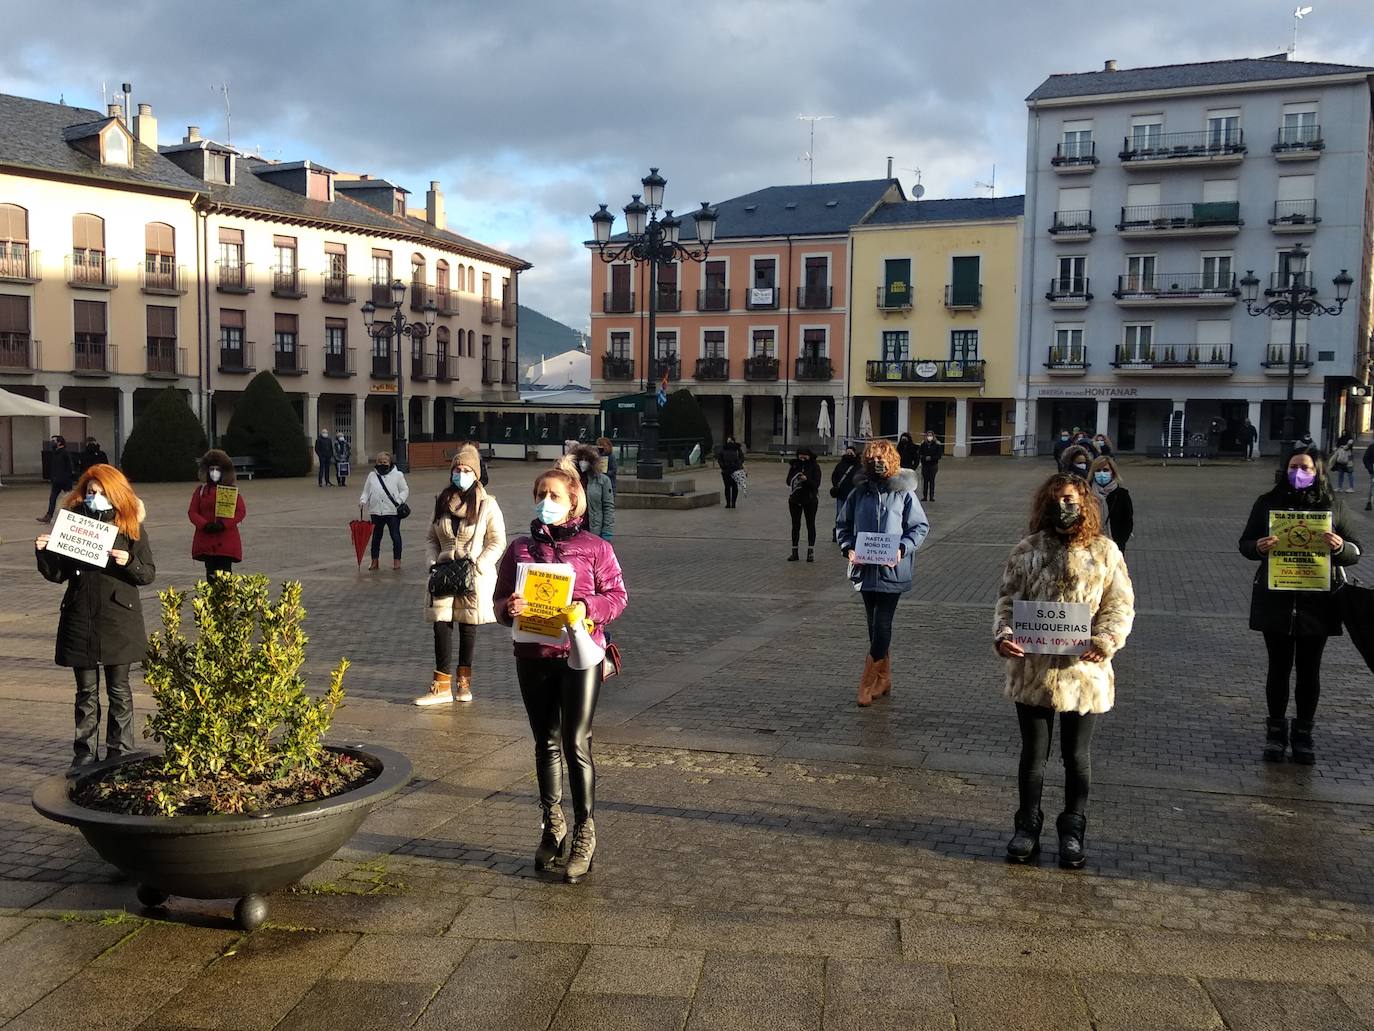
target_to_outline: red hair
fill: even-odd
[[[143,507],[128,480],[120,470],[108,464],[97,464],[85,470],[64,502],[64,508],[75,510],[84,503],[88,487],[93,482],[98,485],[114,509],[114,523],[129,541],[138,540],[140,535],[140,517]]]

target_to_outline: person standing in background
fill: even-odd
[[[805,518],[808,535],[807,562],[814,562],[815,518],[818,507],[818,494],[821,482],[821,471],[813,450],[804,446],[798,449],[796,457],[789,465],[786,481],[789,491],[788,504],[791,521],[791,539],[792,547],[788,561],[799,561],[798,547],[801,522]]]
[[[909,432],[902,432],[899,437],[896,446],[901,468],[909,469],[914,471],[918,468],[919,462],[918,448]]]
[[[188,518],[195,528],[192,544],[192,560],[203,562],[207,580],[220,573],[231,573],[234,563],[242,561],[242,546],[239,525],[246,516],[246,507],[241,493],[236,493],[234,516],[222,516],[217,513],[217,500],[220,487],[236,489],[236,475],[231,459],[223,450],[211,449],[200,459],[199,470],[201,482],[193,492],[188,509]]]
[[[558,463],[578,476],[586,502],[586,530],[607,541],[613,538],[615,522],[615,493],[608,476],[604,471],[604,458],[597,447],[588,445],[578,445]]]
[[[331,468],[333,463],[334,449],[327,430],[322,429],[315,443],[314,448],[318,463],[318,486],[331,486]]]
[[[393,551],[393,570],[400,570],[402,550],[401,521],[410,511],[408,504],[409,488],[402,472],[394,466],[390,452],[382,451],[377,454],[373,471],[368,474],[359,502],[360,511],[369,514],[373,524],[370,571],[379,569],[380,548],[383,531],[389,532]]]
[[[1245,441],[1246,453],[1246,460],[1254,460],[1256,456],[1256,451],[1258,439],[1258,430],[1247,417],[1244,424],[1243,439]]]
[[[338,485],[342,487],[346,486],[346,480],[351,470],[351,445],[346,438],[342,430],[338,430],[332,448],[334,462]]]
[[[1091,465],[1092,478],[1091,483],[1093,492],[1102,503],[1103,523],[1104,530],[1124,553],[1125,547],[1133,532],[1133,503],[1129,493],[1122,484],[1119,469],[1112,458],[1104,456],[1095,460]]]
[[[1370,477],[1370,485],[1365,508],[1366,511],[1374,510],[1374,443],[1371,443],[1365,450],[1361,461]]]
[[[81,457],[81,471],[98,464],[108,464],[108,457],[95,437],[88,437],[85,441]]]
[[[917,449],[917,455],[921,477],[922,501],[933,501],[939,462],[943,456],[943,446],[936,436],[933,430],[927,429],[923,440]]]
[[[722,480],[725,505],[726,510],[737,508],[739,493],[739,483],[735,476],[736,472],[743,469],[745,465],[745,453],[733,434],[729,434],[719,449],[717,458]]]
[[[847,444],[831,476],[830,496],[835,500],[835,528],[832,532],[832,541],[838,541],[838,523],[845,501],[854,487],[856,477],[861,471],[861,465],[854,444]]]
[[[65,438],[61,435],[54,435],[51,440],[49,472],[50,494],[46,513],[35,520],[41,523],[50,523],[53,519],[58,498],[65,492],[71,491],[76,477],[76,464],[74,456],[67,450]]]
[[[1068,430],[1061,430],[1054,446],[1053,454],[1057,468],[1062,467],[1062,456],[1064,451],[1071,446],[1072,441]]]
[[[1329,467],[1336,474],[1336,483],[1333,488],[1334,492],[1355,493],[1354,461],[1353,454],[1354,442],[1352,436],[1347,433],[1340,436],[1330,458]]]
[[[606,461],[606,474],[610,481],[613,491],[616,487],[617,475],[617,464],[614,453],[614,446],[609,438],[603,436],[596,439],[596,446]]]

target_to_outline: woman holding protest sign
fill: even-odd
[[[1102,535],[1102,506],[1076,474],[1060,473],[1049,478],[1034,495],[1028,534],[1008,556],[995,609],[994,642],[997,653],[1006,659],[1005,694],[1015,703],[1022,742],[1018,776],[1019,806],[1014,819],[1015,832],[1006,849],[1009,860],[1027,863],[1038,853],[1044,814],[1040,807],[1045,767],[1058,715],[1065,775],[1065,806],[1057,821],[1060,866],[1078,868],[1085,860],[1086,807],[1091,778],[1090,747],[1097,716],[1113,708],[1115,685],[1111,658],[1125,643],[1134,621],[1134,593],[1124,558],[1116,543]]]
[[[192,544],[192,559],[204,563],[207,580],[220,573],[231,573],[234,563],[242,561],[242,544],[238,526],[246,516],[246,507],[237,486],[233,462],[223,450],[210,449],[199,462],[199,475],[201,482],[193,492],[188,509],[188,518],[195,528]]]
[[[65,502],[52,531],[35,538],[36,568],[49,581],[68,585],[61,604],[56,643],[56,664],[74,669],[76,692],[73,769],[97,762],[100,718],[99,671],[103,666],[109,711],[106,735],[106,760],[134,751],[132,693],[129,680],[130,665],[146,657],[146,636],[138,588],[153,583],[155,567],[147,532],[142,525],[146,510],[122,472],[107,464],[96,464],[82,474]],[[79,536],[87,552],[66,542],[73,536]]]
[[[1320,693],[1320,665],[1327,637],[1342,635],[1340,611],[1331,589],[1333,567],[1353,565],[1361,554],[1343,506],[1330,485],[1320,448],[1297,449],[1277,474],[1275,487],[1256,499],[1238,544],[1242,556],[1261,563],[1252,585],[1249,628],[1263,633],[1268,654],[1266,739],[1262,759],[1280,763],[1290,745],[1293,763],[1314,764],[1313,723]],[[1296,718],[1286,724],[1290,677],[1296,665]]]
[[[592,721],[603,677],[601,660],[586,662],[573,649],[575,625],[590,620],[592,648],[606,648],[605,627],[622,613],[628,601],[620,567],[611,543],[585,529],[586,500],[579,477],[565,466],[555,466],[539,476],[534,485],[534,517],[529,534],[512,540],[498,567],[493,603],[499,622],[513,628],[517,678],[535,742],[536,771],[542,812],[542,834],[534,857],[537,870],[563,865],[563,878],[577,884],[590,870],[596,843],[593,819],[595,780],[591,751]],[[566,760],[575,818],[573,833],[568,836],[561,806],[560,763]],[[546,596],[522,589],[532,584],[551,590]],[[555,597],[551,587],[560,584],[564,593]]]
[[[844,502],[835,526],[839,548],[849,561],[849,578],[863,599],[870,646],[858,689],[857,704],[864,707],[891,691],[890,645],[893,620],[900,596],[912,589],[914,554],[929,531],[929,523],[916,494],[916,473],[901,466],[898,451],[890,441],[876,439],[865,444],[861,472],[855,475],[853,488]]]

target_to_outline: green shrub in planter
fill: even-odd
[[[271,372],[265,371],[258,374],[250,381],[235,406],[221,444],[222,448],[232,457],[251,457],[267,465],[262,475],[281,477],[305,476],[312,470],[312,445],[306,438],[300,419],[277,379]]]
[[[197,477],[198,462],[207,448],[206,436],[199,421],[190,407],[182,390],[169,386],[158,393],[135,421],[120,458],[121,469],[133,482],[165,482],[194,481]]]

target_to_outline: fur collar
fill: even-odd
[[[917,476],[914,470],[903,468],[885,480],[879,481],[871,481],[865,471],[861,470],[855,474],[853,485],[856,490],[872,485],[874,491],[885,492],[915,491],[917,487]]]

